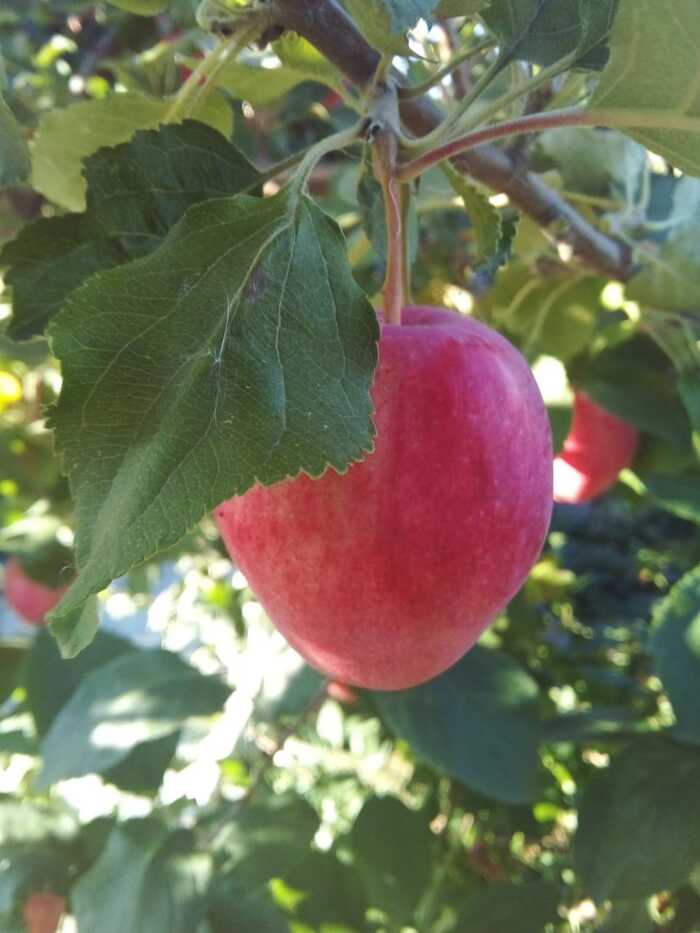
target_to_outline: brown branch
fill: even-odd
[[[629,247],[621,241],[600,232],[563,198],[501,149],[486,144],[457,156],[452,161],[459,170],[498,192],[505,193],[511,202],[543,227],[551,229],[558,239],[569,244],[578,260],[603,276],[625,281],[634,271]],[[273,0],[280,28],[293,31],[304,37],[342,71],[349,80],[360,87],[368,86],[380,61],[380,55],[370,46],[337,0]],[[428,134],[438,126],[442,118],[440,110],[427,98],[402,100],[401,115],[406,126],[418,137]]]

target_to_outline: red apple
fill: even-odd
[[[373,390],[377,435],[374,453],[342,475],[330,470],[317,480],[302,475],[267,488],[258,486],[216,508],[215,518],[233,560],[245,575],[274,624],[310,663],[342,683],[376,689],[403,689],[433,678],[460,659],[520,587],[541,550],[550,519],[552,492],[552,451],[549,425],[542,399],[526,362],[507,340],[481,323],[441,308],[404,308],[403,326],[383,325],[380,346],[380,360]]]
[[[54,893],[44,892],[38,892],[29,896],[24,905],[23,912],[27,933],[55,933],[67,906],[66,899]]]
[[[12,558],[6,563],[4,578],[4,589],[6,601],[26,622],[36,625],[42,625],[46,614],[58,604],[68,587],[51,588],[32,579],[22,567],[18,560]]]
[[[581,503],[589,501],[604,492],[615,483],[620,472],[633,461],[638,445],[638,432],[624,421],[595,404],[584,392],[576,391],[574,398],[573,417],[571,429],[565,441],[562,452],[554,461],[554,501],[565,503]]]

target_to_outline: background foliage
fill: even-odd
[[[73,558],[81,573],[49,631],[31,629],[5,609],[0,629],[0,926],[9,933],[25,930],[29,895],[47,891],[66,899],[62,930],[167,933],[398,931],[691,933],[700,930],[700,396],[698,342],[700,287],[700,21],[694,0],[542,3],[535,0],[344,0],[367,42],[395,60],[407,83],[420,84],[462,47],[479,50],[429,92],[435,104],[450,106],[492,69],[494,73],[471,113],[517,115],[526,107],[590,106],[640,115],[628,131],[567,126],[505,141],[500,151],[529,190],[578,212],[542,218],[480,177],[434,167],[422,178],[410,216],[414,298],[478,316],[508,336],[531,361],[546,396],[558,448],[569,429],[573,384],[643,432],[640,454],[612,493],[589,506],[556,506],[547,546],[525,586],[477,647],[444,676],[413,690],[339,697],[283,643],[222,549],[206,512],[253,482],[348,465],[372,445],[368,388],[376,358],[375,316],[387,254],[380,192],[361,150],[341,148],[317,167],[307,192],[287,180],[300,152],[354,122],[358,93],[321,51],[291,31],[218,63],[204,94],[197,80],[178,96],[190,72],[221,46],[197,26],[190,0],[120,0],[104,4],[8,0],[0,13],[0,264],[5,288],[0,356],[0,548],[32,564],[37,580],[68,582]],[[501,101],[561,61],[562,69],[523,100]],[[625,262],[611,271],[605,247],[614,242]],[[309,310],[305,319],[286,313],[291,294]],[[580,222],[595,248],[581,261]],[[281,382],[287,390],[283,410],[270,405]]]

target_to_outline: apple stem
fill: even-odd
[[[383,291],[384,297],[384,317],[387,324],[400,325],[404,299],[404,291],[407,273],[407,267],[405,251],[403,198],[400,185],[396,177],[398,146],[397,136],[389,129],[379,131],[374,141],[373,162],[375,176],[383,190],[387,232],[387,268]]]

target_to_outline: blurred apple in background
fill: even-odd
[[[7,602],[26,622],[36,625],[42,625],[47,613],[56,606],[67,589],[67,585],[56,588],[49,587],[31,578],[16,558],[11,558],[5,566],[4,585],[5,598]]]
[[[37,892],[28,897],[23,908],[23,915],[27,933],[56,933],[67,906],[66,899],[54,893],[44,892]]]
[[[574,398],[573,417],[572,424],[561,453],[554,461],[554,497],[556,502],[576,504],[587,502],[604,492],[615,483],[621,470],[632,463],[637,449],[639,436],[636,429],[596,404],[584,392],[576,391]]]

